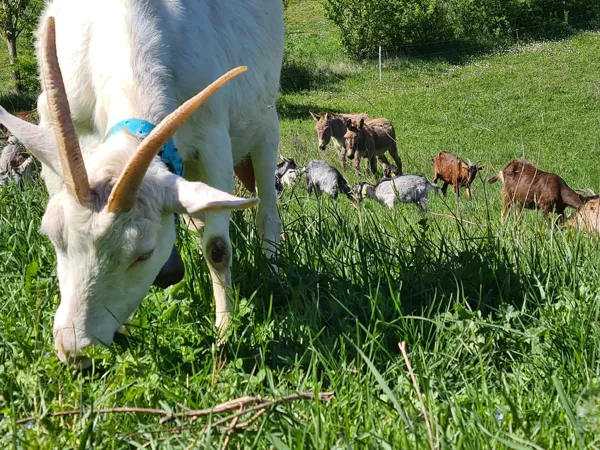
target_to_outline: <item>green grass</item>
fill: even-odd
[[[444,448],[597,448],[600,444],[600,326],[600,255],[597,238],[552,227],[539,213],[528,211],[502,228],[499,223],[499,187],[483,181],[523,151],[545,170],[558,171],[572,187],[600,189],[597,55],[600,33],[586,32],[564,41],[538,43],[501,54],[431,60],[386,60],[380,84],[375,62],[349,63],[317,3],[297,1],[288,7],[287,65],[299,69],[288,73],[279,107],[282,123],[282,153],[302,163],[319,157],[337,165],[334,150],[318,151],[310,110],[360,111],[389,118],[395,125],[406,170],[432,176],[431,155],[447,149],[489,165],[486,173],[476,182],[473,201],[431,195],[431,215],[422,215],[414,205],[401,205],[392,211],[365,200],[356,211],[346,199],[307,198],[303,182],[282,197],[279,207],[285,227],[277,276],[267,272],[257,239],[253,211],[235,214],[231,229],[235,252],[233,271],[236,310],[233,330],[226,348],[216,346],[209,274],[189,232],[179,236],[187,269],[186,281],[176,289],[152,291],[138,310],[131,335],[108,349],[98,349],[99,362],[91,373],[74,372],[59,362],[52,347],[52,319],[59,297],[53,248],[37,231],[47,198],[41,182],[23,191],[12,185],[0,191],[0,442],[18,448],[219,448],[226,439],[220,427],[131,437],[127,435],[162,428],[158,418],[131,414],[94,415],[36,420],[25,426],[15,424],[16,419],[61,410],[135,406],[173,409],[204,408],[247,394],[276,398],[300,391],[336,392],[330,403],[302,402],[281,405],[246,430],[233,435],[228,448],[428,448],[423,412],[397,344],[405,340],[436,440]],[[348,169],[343,174],[352,182],[357,180]]]

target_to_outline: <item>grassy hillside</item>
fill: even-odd
[[[429,448],[426,416],[432,428],[432,440],[444,448],[594,448],[600,445],[600,326],[600,255],[597,238],[554,227],[536,211],[518,214],[501,227],[499,223],[500,187],[484,182],[510,159],[524,153],[544,169],[559,172],[572,187],[600,189],[598,32],[581,33],[565,41],[534,43],[493,55],[444,54],[432,59],[384,60],[383,80],[379,82],[376,62],[355,63],[345,58],[336,33],[316,1],[292,1],[287,11],[286,57],[279,108],[282,129],[281,152],[303,164],[318,157],[338,166],[334,150],[318,151],[311,110],[361,111],[393,121],[406,171],[432,176],[431,155],[445,149],[488,165],[474,187],[474,201],[430,195],[430,214],[424,215],[412,204],[391,209],[364,200],[357,209],[347,199],[307,198],[303,182],[282,196],[279,206],[285,228],[276,276],[268,271],[256,235],[253,211],[235,214],[231,230],[234,247],[233,281],[236,310],[232,334],[225,349],[216,345],[209,273],[190,233],[181,231],[179,238],[187,269],[185,282],[168,290],[153,290],[138,310],[131,335],[107,349],[95,349],[99,360],[92,372],[73,372],[59,362],[53,349],[52,320],[59,299],[54,250],[38,230],[47,197],[40,182],[21,191],[13,184],[0,193],[0,443],[17,448],[367,448]],[[183,420],[161,425],[157,417],[135,414],[89,414],[90,409],[136,406],[181,411],[204,408],[248,394],[277,399],[296,392],[336,392],[328,404],[309,401],[281,404],[229,439],[215,416],[178,428]],[[16,420],[62,410],[86,410],[85,415],[30,420],[19,426]],[[397,344],[407,342],[408,354],[418,385],[414,384]],[[344,171],[349,181],[358,181],[351,170]]]

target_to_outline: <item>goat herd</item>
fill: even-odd
[[[324,192],[336,199],[340,191],[352,200],[375,199],[392,209],[398,202],[414,203],[426,212],[429,191],[438,190],[437,181],[442,180],[441,192],[446,196],[448,185],[452,186],[458,198],[461,186],[466,189],[467,198],[472,199],[471,186],[478,172],[486,167],[477,163],[466,162],[449,152],[440,152],[432,158],[434,176],[432,185],[424,175],[403,174],[401,161],[398,154],[394,128],[389,120],[383,118],[371,119],[367,114],[337,114],[326,112],[315,114],[311,112],[317,133],[319,150],[324,150],[330,141],[334,142],[342,169],[346,167],[346,157],[354,161],[353,166],[356,175],[361,177],[360,166],[361,159],[367,159],[372,174],[377,175],[377,160],[382,164],[383,178],[375,185],[360,181],[351,187],[337,169],[321,160],[311,160],[303,168],[297,166],[294,160],[282,157],[275,174],[275,185],[280,194],[286,186],[291,187],[301,174],[305,172],[308,195]],[[564,220],[564,211],[568,206],[577,210],[568,218],[567,223],[589,231],[600,231],[600,197],[588,191],[574,192],[560,176],[553,173],[545,172],[523,159],[511,161],[496,175],[490,179],[488,183],[502,182],[502,223],[515,203],[526,209],[540,209],[545,214],[556,212]],[[390,165],[384,154],[388,151],[396,165]]]

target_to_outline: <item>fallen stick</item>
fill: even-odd
[[[315,400],[315,395],[310,392],[303,392],[276,399],[264,399],[259,396],[253,397],[247,396],[232,400],[226,402],[211,408],[196,410],[190,410],[179,413],[172,413],[162,409],[130,407],[123,407],[107,408],[92,410],[74,410],[53,412],[38,418],[31,416],[17,420],[15,424],[25,424],[34,420],[46,417],[60,417],[67,416],[84,415],[90,412],[94,414],[122,414],[129,413],[149,415],[157,415],[164,416],[160,423],[176,418],[195,418],[209,415],[218,414],[235,410],[242,410],[237,414],[242,415],[248,412],[270,407],[285,402],[300,400]],[[328,401],[334,396],[334,392],[318,393],[318,401]],[[253,404],[258,404],[257,407],[246,409],[244,407]],[[228,418],[231,420],[235,417],[231,416]]]

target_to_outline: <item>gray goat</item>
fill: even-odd
[[[28,176],[32,176],[37,167],[35,160],[28,155],[24,146],[19,142],[15,136],[9,136],[7,145],[0,151],[0,186],[10,180],[14,180],[20,183],[22,178]]]
[[[374,186],[365,182],[357,183],[353,188],[355,194],[358,199],[369,198],[376,199],[390,208],[394,207],[398,201],[404,203],[416,203],[424,212],[427,208],[428,200],[428,193],[432,190],[439,190],[438,186],[430,184],[425,176],[409,174],[406,174],[392,178],[385,178],[381,180]]]
[[[281,161],[277,166],[275,174],[275,186],[278,193],[280,195],[285,187],[291,187],[297,181],[298,175],[303,171],[298,168],[293,158],[286,158],[280,155]]]
[[[307,190],[309,197],[314,189],[316,193],[325,192],[333,198],[336,199],[340,190],[351,199],[353,199],[352,190],[339,171],[322,160],[310,160],[305,169],[306,175]]]

